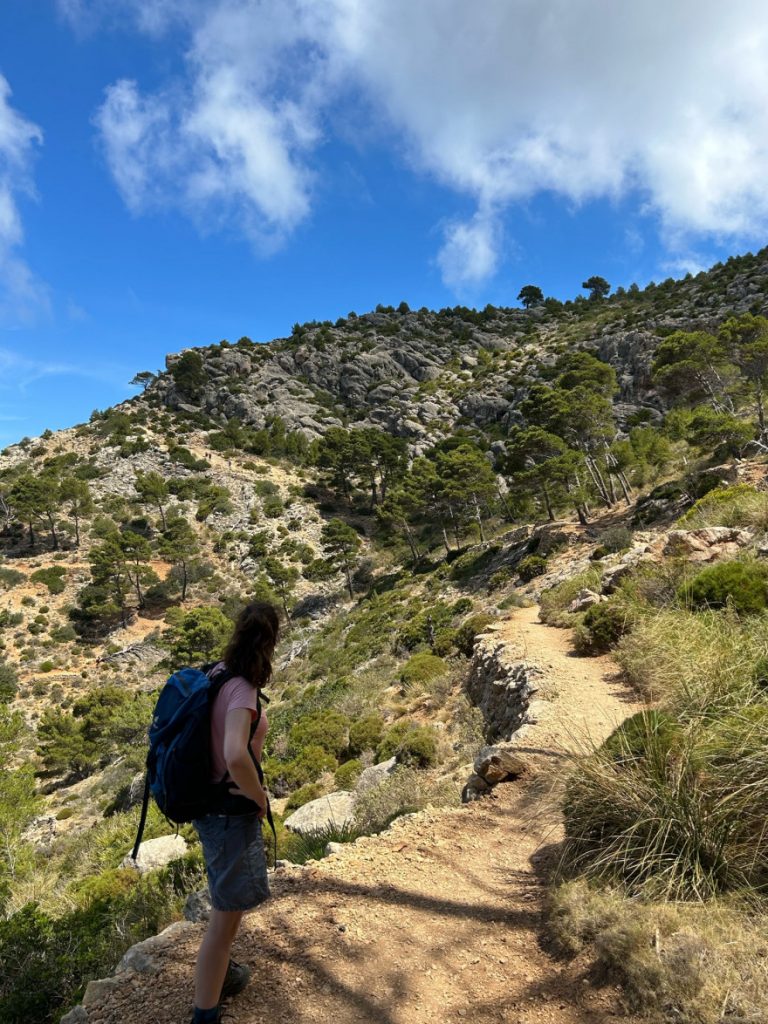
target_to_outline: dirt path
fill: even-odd
[[[622,1017],[615,990],[593,988],[574,966],[553,959],[540,945],[543,885],[540,871],[560,837],[557,821],[542,811],[540,787],[512,783],[497,787],[493,797],[458,809],[429,811],[397,821],[384,835],[364,839],[309,868],[281,870],[275,877],[273,900],[248,918],[236,944],[235,957],[255,965],[257,981],[226,1008],[232,1019],[247,1024],[308,1024],[314,1022],[396,1024],[440,1024],[463,1021],[515,1024],[604,1024]],[[553,706],[529,734],[531,743],[556,757],[574,746],[574,736],[604,736],[636,706],[609,659],[575,659],[569,654],[568,633],[537,624],[536,608],[518,611],[500,627],[511,642],[525,644],[528,658],[543,668],[548,686],[557,691]],[[156,975],[142,984],[141,999],[127,978],[104,1005],[90,1009],[88,1020],[108,1024],[149,1020],[163,1024],[187,1019],[200,926],[191,926],[177,937]]]

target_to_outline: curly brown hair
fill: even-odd
[[[245,606],[238,617],[233,633],[225,651],[223,660],[229,670],[239,676],[244,677],[252,686],[260,688],[266,686],[272,676],[272,659],[279,636],[280,624],[279,613],[272,604],[262,601],[256,601]]]

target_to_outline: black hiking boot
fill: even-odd
[[[238,964],[234,961],[230,959],[229,964],[221,992],[220,1001],[234,996],[238,994],[248,985],[252,973],[250,967]]]

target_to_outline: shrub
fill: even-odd
[[[463,622],[456,632],[454,642],[458,651],[466,657],[472,657],[476,637],[487,630],[488,626],[494,621],[494,617],[484,613],[472,616]]]
[[[400,764],[424,768],[434,765],[437,761],[437,739],[434,729],[428,726],[420,726],[409,720],[401,720],[389,728],[384,736],[376,754],[378,761],[384,761],[394,756]]]
[[[669,898],[702,899],[723,893],[763,887],[768,879],[768,840],[764,825],[768,804],[766,737],[768,706],[745,708],[723,719],[691,720],[685,725],[666,712],[647,711],[635,716],[617,730],[596,753],[580,761],[568,783],[565,802],[566,842],[563,859],[573,870],[625,884],[631,891],[653,893]]]
[[[700,527],[720,526],[733,527],[749,527],[761,530],[768,528],[768,493],[760,491],[749,485],[740,484],[728,487],[717,487],[698,500],[678,521],[679,526],[689,529]]]
[[[357,796],[355,807],[355,822],[362,834],[372,834],[383,830],[396,818],[404,814],[418,811],[428,806],[450,806],[460,804],[460,791],[456,784],[448,781],[432,782],[425,780],[424,775],[414,768],[399,767],[378,785],[366,790]]]
[[[16,570],[5,567],[0,567],[0,585],[4,588],[9,589],[23,582],[26,578],[24,574]]]
[[[631,546],[633,538],[632,531],[625,527],[619,526],[615,526],[602,531],[599,536],[599,545],[608,553],[617,553],[625,550]]]
[[[596,655],[605,653],[613,648],[630,627],[630,618],[626,608],[616,602],[610,602],[594,605],[588,609],[581,624],[574,633],[574,645],[577,652],[582,655]]]
[[[276,762],[270,763],[266,774],[277,783],[292,789],[299,788],[315,781],[325,772],[334,771],[337,766],[337,762],[335,758],[320,746],[309,746],[302,750],[300,754],[291,760],[283,763]]]
[[[363,769],[363,765],[361,761],[356,758],[346,762],[339,767],[334,774],[334,778],[337,789],[344,790],[351,790],[356,783]]]
[[[546,624],[561,627],[570,627],[575,622],[575,616],[569,613],[567,609],[582,589],[600,590],[602,573],[598,566],[594,566],[584,572],[574,576],[551,588],[544,591],[540,598],[540,619]]]
[[[528,555],[522,559],[516,568],[519,578],[524,582],[529,582],[535,578],[545,573],[547,568],[547,560],[541,556],[535,555]]]
[[[59,594],[63,592],[65,588],[66,569],[60,566],[56,566],[37,570],[31,574],[30,579],[34,582],[44,584],[48,589],[51,594]]]
[[[0,704],[6,704],[12,702],[18,691],[18,675],[14,666],[5,661],[0,661]]]
[[[369,750],[376,750],[380,744],[384,729],[384,723],[380,714],[370,714],[353,721],[350,727],[348,749],[351,754],[356,755]]]
[[[400,678],[407,690],[420,690],[433,680],[445,674],[448,667],[442,658],[426,652],[422,652],[414,655],[406,662],[401,671]]]
[[[286,839],[285,848],[285,856],[294,863],[303,864],[311,860],[318,860],[324,857],[327,846],[330,842],[341,843],[352,843],[362,834],[353,822],[344,822],[339,824],[332,823],[309,833],[299,834],[290,834]]]
[[[289,735],[290,749],[299,754],[304,747],[318,747],[337,758],[346,749],[349,742],[350,721],[347,717],[334,710],[324,710],[313,713],[302,718],[291,728]]]
[[[323,793],[323,787],[316,783],[311,783],[302,786],[291,794],[286,801],[285,808],[286,811],[292,811],[315,799],[319,798]]]
[[[768,604],[768,568],[753,562],[741,562],[733,561],[714,565],[703,570],[680,588],[679,597],[688,607],[720,609],[730,606],[739,614],[755,614],[764,610]]]

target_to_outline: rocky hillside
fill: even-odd
[[[665,407],[651,380],[650,367],[659,340],[677,330],[709,330],[729,316],[745,313],[764,314],[768,308],[768,248],[753,256],[737,257],[698,275],[624,291],[598,303],[582,299],[564,304],[552,299],[526,310],[488,307],[479,312],[462,306],[435,311],[380,306],[375,312],[295,326],[291,337],[256,346],[246,339],[195,350],[197,358],[180,365],[181,353],[167,357],[167,370],[149,387],[148,396],[168,407],[193,415],[201,413],[220,425],[233,419],[261,430],[279,416],[289,430],[302,430],[312,439],[332,426],[374,426],[405,439],[417,450],[448,436],[456,427],[474,425],[499,436],[520,418],[519,405],[532,381],[540,380],[564,350],[574,347],[590,350],[615,367],[620,389],[617,399],[624,422],[642,409],[655,416]]]

